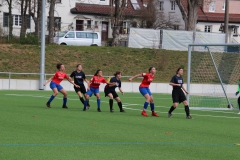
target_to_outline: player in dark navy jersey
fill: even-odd
[[[109,100],[110,112],[114,112],[113,107],[113,100],[114,98],[117,102],[120,110],[120,112],[125,112],[122,108],[122,103],[118,95],[115,90],[116,87],[118,87],[120,92],[121,92],[123,96],[124,92],[122,91],[121,84],[121,80],[120,80],[122,73],[119,71],[118,71],[113,75],[115,76],[110,79],[110,83],[115,83],[117,84],[113,86],[107,85],[106,85],[104,89],[105,94],[105,98],[107,95],[109,98]]]
[[[186,99],[186,97],[184,93],[188,94],[188,92],[183,85],[183,80],[182,76],[183,74],[183,70],[181,67],[177,69],[176,73],[177,74],[173,76],[169,84],[172,86],[173,86],[172,94],[173,106],[172,105],[168,113],[168,117],[171,118],[173,110],[177,108],[179,103],[183,102],[184,106],[185,106],[186,118],[189,119],[193,119],[190,115],[190,113],[188,103]]]
[[[159,117],[159,116],[154,110],[154,100],[151,92],[149,88],[149,86],[153,80],[155,75],[156,71],[155,67],[150,67],[148,73],[144,73],[138,74],[130,78],[129,81],[131,81],[135,78],[139,77],[143,77],[142,83],[140,84],[139,89],[140,93],[144,96],[146,100],[143,107],[142,113],[141,113],[142,115],[147,117],[148,116],[146,112],[146,110],[150,102],[151,112],[152,110],[152,116]]]
[[[65,68],[63,64],[60,63],[56,66],[58,70],[48,81],[47,79],[46,84],[45,82],[44,86],[51,81],[50,86],[50,87],[54,93],[53,94],[50,98],[46,104],[46,105],[49,109],[50,107],[51,109],[50,104],[55,97],[57,96],[58,92],[60,92],[62,93],[64,97],[63,98],[63,104],[62,108],[63,108],[67,109],[68,107],[66,106],[67,102],[67,93],[60,84],[63,79],[67,79],[68,81],[74,85],[74,87],[78,88],[79,86],[75,84],[75,83],[71,81],[71,78],[67,76],[68,75],[64,72],[65,70]]]
[[[78,88],[74,86],[74,89],[77,94],[78,94],[79,98],[83,105],[84,105],[84,100],[82,94],[83,94],[86,100],[86,89],[84,85],[84,80],[87,84],[89,83],[86,78],[85,74],[82,70],[82,66],[83,65],[79,64],[76,66],[76,70],[71,73],[70,77],[73,78],[74,78],[74,83],[78,85],[79,86],[81,87],[79,88]],[[91,107],[90,106],[88,101],[88,103],[87,108]]]

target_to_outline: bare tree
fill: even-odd
[[[27,10],[29,6],[28,4],[30,3],[29,1],[31,0],[22,0],[20,1],[21,13],[21,20],[22,20],[20,33],[20,37],[25,37],[28,24],[28,19]]]
[[[43,0],[29,0],[32,1],[28,4],[30,5],[29,14],[32,18],[34,22],[35,26],[35,31],[34,33],[37,37],[39,32],[40,26],[39,28],[40,24],[41,23],[39,23],[41,19],[42,2],[42,1]]]
[[[54,18],[55,4],[56,0],[49,0],[50,5],[49,10],[49,29],[48,27],[49,31],[48,42],[51,43],[53,43],[54,31]]]
[[[8,7],[8,12],[9,10],[8,15],[8,22],[9,34],[8,32],[9,36],[9,40],[10,39],[13,37],[13,32],[12,34],[13,30],[13,19],[12,10],[13,4],[13,0],[6,0]]]
[[[140,22],[142,28],[154,28],[157,17],[155,4],[155,0],[150,0],[147,6],[148,7],[141,8],[135,11],[138,13],[135,15],[138,15],[138,19],[142,22]]]
[[[127,0],[115,0],[114,2],[115,6],[115,10],[114,13],[110,13],[113,15],[111,15],[111,19],[112,35],[113,39],[112,40],[112,46],[116,46],[118,45],[118,41],[119,33],[121,22],[123,19],[123,14],[124,14],[123,12],[126,6]]]
[[[196,24],[198,17],[198,10],[199,6],[202,6],[204,4],[208,4],[213,0],[187,0],[187,10],[186,10],[181,2],[181,0],[175,0],[177,4],[178,5],[182,15],[182,17],[185,23],[185,30],[195,30],[196,26]]]

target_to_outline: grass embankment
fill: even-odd
[[[76,64],[81,63],[83,67],[84,72],[88,75],[93,75],[98,68],[102,69],[104,75],[109,76],[113,75],[114,72],[118,70],[122,71],[124,76],[130,76],[144,72],[147,72],[149,67],[154,66],[156,67],[157,71],[155,82],[169,82],[170,78],[174,75],[176,70],[179,66],[183,67],[187,70],[187,52],[173,51],[166,50],[146,49],[139,49],[119,47],[94,47],[74,46],[70,46],[48,45],[45,51],[45,73],[53,73],[56,71],[56,67],[55,67],[57,63],[62,63],[65,65],[67,73],[71,73],[75,68]],[[40,46],[12,44],[1,44],[0,57],[0,72],[34,73],[40,73]],[[12,75],[12,78],[38,78],[38,76],[28,76]],[[7,75],[0,74],[1,77],[7,77]],[[186,71],[183,78],[186,79]]]

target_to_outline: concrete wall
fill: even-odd
[[[10,89],[11,90],[38,90],[39,88],[39,80],[31,80],[11,79],[12,80],[6,79],[0,79],[0,90],[6,90]],[[212,94],[222,92],[222,89],[220,85],[204,84],[191,84],[190,89],[191,94],[199,94],[214,93]],[[150,86],[150,90],[154,93],[171,93],[172,91],[172,87],[167,83],[152,83]],[[140,83],[138,82],[123,82],[122,84],[122,88],[124,92],[139,92],[138,88]],[[239,86],[235,85],[226,85],[228,86],[225,86],[227,94],[232,94],[236,92]],[[68,81],[64,81],[60,84],[63,86],[65,90],[70,91],[74,91],[73,87],[72,83],[71,85]],[[104,91],[105,84],[101,84],[100,87],[100,91]],[[49,87],[49,83],[45,88],[45,90],[51,90]],[[186,83],[185,86],[186,88]]]

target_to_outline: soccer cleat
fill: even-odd
[[[143,110],[141,114],[142,115],[146,117],[148,116],[145,110]]]
[[[47,101],[46,106],[49,108],[51,108],[50,105],[49,101],[48,103]]]
[[[86,111],[86,108],[84,106],[83,111]]]
[[[87,108],[88,110],[90,107],[90,105],[86,106]]]
[[[157,113],[153,111],[152,114],[152,116],[159,117],[159,115]]]
[[[122,109],[121,111],[120,109],[120,112],[124,112],[126,111]]]
[[[185,118],[187,119],[193,119],[190,115]]]
[[[96,110],[99,112],[101,112],[101,109],[99,108]]]
[[[172,118],[172,114],[170,113],[168,113],[168,118]]]
[[[113,113],[114,111],[114,109],[110,109],[110,112]]]
[[[63,105],[62,108],[67,109],[69,108],[65,105]]]

